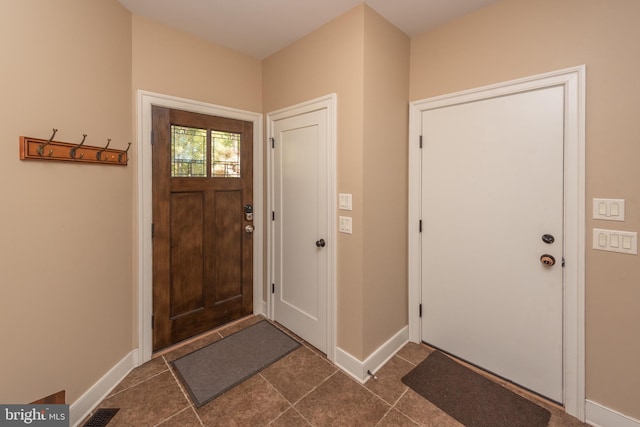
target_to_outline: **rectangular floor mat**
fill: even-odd
[[[298,342],[267,321],[262,321],[174,361],[173,364],[179,376],[186,387],[194,403],[199,407],[205,404],[275,362],[300,346]]]
[[[435,351],[402,379],[405,384],[467,427],[547,427],[550,417],[549,411],[483,376],[458,363],[439,351]]]

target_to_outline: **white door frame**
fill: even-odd
[[[262,114],[141,90],[137,90],[137,138],[138,142],[137,163],[138,238],[137,243],[138,273],[138,365],[150,360],[152,355],[152,316],[153,310],[152,299],[153,291],[152,268],[153,267],[151,230],[152,216],[152,150],[151,141],[152,123],[151,106],[157,106],[252,122],[253,126],[253,177],[254,193],[253,197],[254,213],[254,224],[256,231],[253,235],[253,310],[255,314],[264,314],[266,308],[262,298],[263,292],[262,280],[263,274],[263,241],[264,237],[263,220],[263,151],[261,142],[263,133],[262,124]]]
[[[337,94],[331,94],[271,112],[267,114],[267,138],[274,138],[274,122],[283,119],[323,109],[327,109],[327,131],[329,142],[327,149],[327,156],[329,164],[328,177],[328,223],[329,241],[334,243],[327,246],[328,255],[327,272],[328,281],[327,298],[327,358],[331,361],[335,361],[336,341],[336,261],[337,257],[336,206],[336,152],[337,130],[336,124],[337,116]],[[268,284],[274,283],[275,267],[275,230],[272,220],[270,225],[267,229],[268,248],[267,253],[267,276],[269,280]],[[267,212],[272,212],[275,203],[274,178],[274,159],[273,150],[268,149],[267,160]],[[267,313],[270,319],[274,320],[274,295],[269,288]],[[270,142],[266,142],[270,148]]]
[[[409,156],[409,208],[408,229],[409,249],[408,266],[409,288],[409,339],[414,342],[421,342],[420,320],[418,307],[421,300],[421,237],[418,226],[421,216],[421,154],[419,146],[422,113],[426,110],[499,96],[555,86],[563,86],[565,94],[564,197],[564,255],[567,263],[564,269],[563,346],[564,405],[567,413],[583,421],[585,417],[585,322],[584,309],[585,291],[584,287],[585,257],[585,65],[492,85],[421,100],[410,103]]]

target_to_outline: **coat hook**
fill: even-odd
[[[122,163],[123,157],[125,154],[126,156],[130,148],[131,144],[129,141],[127,149],[123,152],[125,153],[120,153],[118,156],[118,162],[121,163]]]
[[[82,146],[86,140],[87,134],[83,134],[83,137],[82,142],[70,149],[70,157],[74,159],[76,158],[76,150]],[[84,153],[81,153],[79,157],[77,158],[81,159],[84,157]]]
[[[37,151],[39,156],[43,156],[44,151],[44,147],[48,145],[52,142],[54,137],[58,130],[54,128],[53,131],[52,135],[48,141],[46,143],[39,145]],[[49,158],[53,153],[53,149],[50,149],[48,154]]]
[[[102,157],[102,153],[107,149],[110,144],[111,140],[109,137],[107,140],[107,145],[101,150],[97,151],[96,156],[97,160],[103,160]],[[105,158],[104,160],[106,160]]]

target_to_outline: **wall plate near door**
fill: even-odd
[[[347,234],[352,234],[352,217],[339,216],[339,232]]]
[[[595,219],[615,221],[625,221],[625,199],[603,199],[593,198],[593,205],[592,218]]]
[[[621,253],[637,255],[637,232],[598,229],[594,228],[593,231],[593,249]]]

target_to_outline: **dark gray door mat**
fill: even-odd
[[[278,360],[302,345],[267,321],[262,321],[176,360],[173,364],[179,377],[184,384],[196,406],[200,407],[227,391]]]

